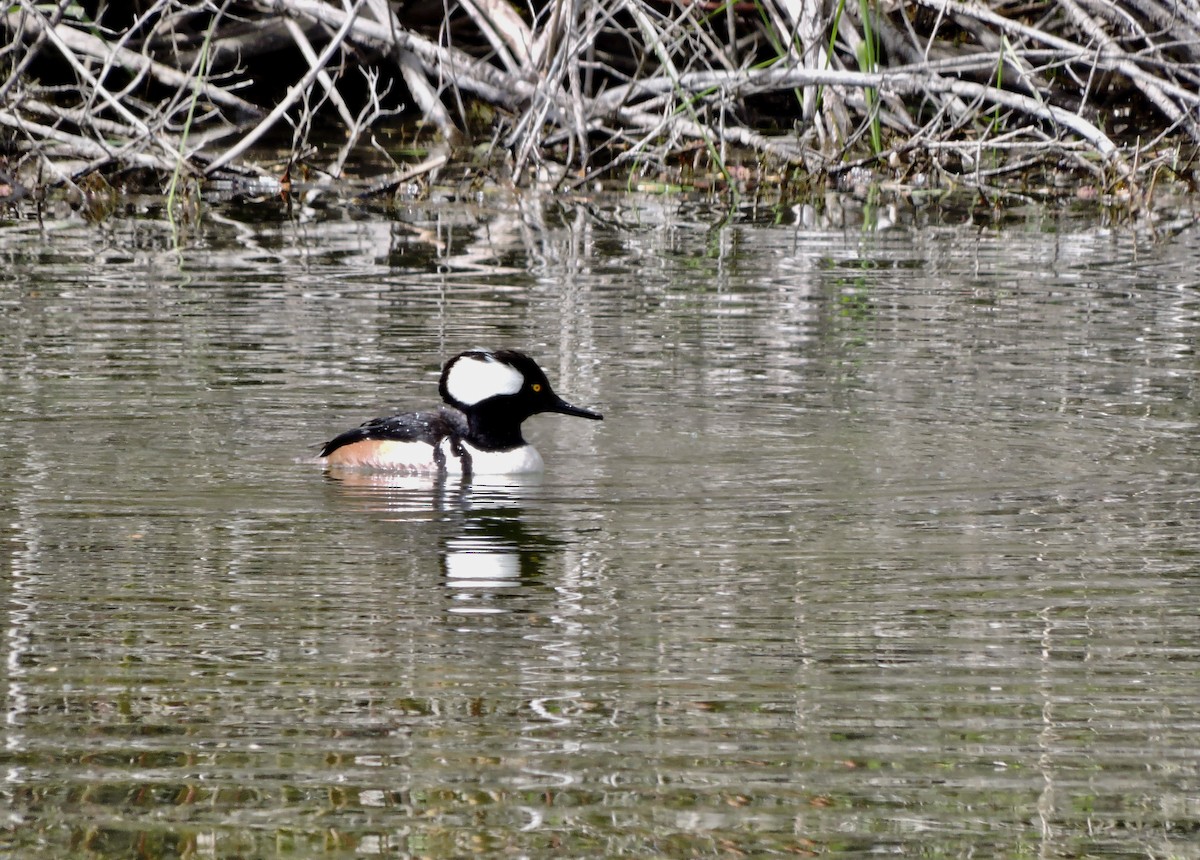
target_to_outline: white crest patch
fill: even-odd
[[[468,407],[494,396],[518,393],[524,383],[524,376],[513,367],[497,360],[489,354],[481,357],[468,356],[458,359],[450,368],[446,381],[446,388],[452,398]]]

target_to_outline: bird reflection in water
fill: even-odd
[[[414,539],[427,539],[437,546],[441,581],[450,600],[447,611],[459,615],[501,614],[512,611],[511,601],[523,587],[539,587],[547,558],[566,543],[529,527],[523,514],[526,503],[538,497],[543,476],[536,474],[461,481],[454,477],[347,471],[327,474],[327,482],[338,490],[343,500],[352,500],[365,512],[384,515],[384,521],[418,526]]]

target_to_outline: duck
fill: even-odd
[[[416,474],[507,475],[541,472],[544,468],[543,456],[522,436],[522,422],[536,414],[553,413],[602,421],[602,414],[570,404],[555,393],[543,369],[525,353],[509,349],[472,349],[455,355],[444,363],[438,386],[443,403],[435,409],[374,418],[329,440],[323,445],[318,458],[328,467]]]

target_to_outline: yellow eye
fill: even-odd
[[[541,383],[536,383],[531,384],[531,388],[534,393],[539,393],[542,389]]]

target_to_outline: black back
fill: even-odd
[[[389,440],[409,442],[423,442],[435,447],[445,436],[465,436],[468,431],[467,419],[460,411],[442,405],[438,410],[410,413],[372,419],[353,429],[339,435],[325,444],[319,456],[326,457],[338,448],[361,441],[374,440]]]

